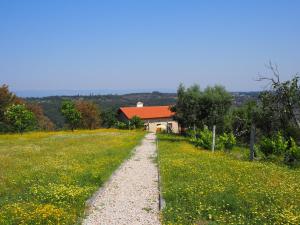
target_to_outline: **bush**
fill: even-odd
[[[218,144],[219,148],[223,149],[230,150],[234,147],[235,144],[236,146],[236,139],[233,133],[226,134],[228,133],[223,133],[223,134],[219,136],[218,140]]]
[[[128,124],[127,124],[123,122],[117,122],[116,127],[119,129],[128,129],[129,128]]]
[[[288,164],[292,165],[300,162],[300,149],[297,145],[293,138],[290,138],[290,147],[286,149],[285,155],[284,158],[285,163]]]
[[[186,137],[192,138],[196,136],[197,133],[198,132],[192,129],[189,129],[185,131],[184,134]]]
[[[204,148],[205,149],[211,149],[212,145],[212,131],[210,131],[207,127],[202,130],[196,130],[198,131],[190,130],[187,132],[187,136],[190,137],[190,142],[192,142],[195,146]],[[229,150],[233,148],[236,143],[236,139],[233,133],[224,133],[218,137],[216,135],[215,144],[215,148],[216,150],[220,149],[224,149]]]
[[[144,127],[144,123],[141,119],[141,118],[137,116],[133,116],[131,120],[130,121],[130,127],[133,129],[138,129]]]
[[[205,149],[211,149],[212,145],[212,133],[207,127],[203,129],[203,130],[196,133],[196,136],[190,138],[190,140],[195,146],[204,148]]]
[[[283,155],[286,151],[288,147],[288,140],[287,142],[279,131],[277,134],[270,138],[264,137],[262,139],[259,144],[259,148],[262,153],[267,157],[274,155],[278,156]]]

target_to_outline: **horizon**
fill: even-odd
[[[137,94],[149,94],[155,92],[161,93],[164,94],[176,94],[177,90],[171,91],[173,90],[155,90],[146,89],[142,90],[24,90],[16,91],[12,90],[12,92],[16,94],[18,96],[24,98],[36,98],[53,97],[57,96],[61,97],[66,96],[70,97],[77,96],[88,96],[93,95],[91,96],[104,95],[116,95]],[[251,93],[260,92],[262,91],[229,91],[229,93]]]
[[[300,44],[299,46],[300,26],[299,1],[242,1],[211,1],[201,2],[161,1],[141,2],[132,0],[107,2],[89,1],[59,1],[43,2],[31,0],[24,2],[12,1],[0,3],[0,49],[0,83],[9,85],[14,92],[46,92],[98,90],[121,92],[128,90],[176,90],[180,82],[188,86],[198,83],[201,88],[218,84],[224,85],[229,92],[262,91],[266,84],[256,82],[257,74],[271,75],[264,65],[270,60],[278,64],[282,80],[287,80],[299,72]]]

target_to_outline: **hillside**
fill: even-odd
[[[119,107],[126,106],[135,106],[138,101],[142,101],[144,104],[149,106],[154,105],[171,105],[175,103],[176,99],[176,93],[170,93],[153,92],[149,93],[135,93],[119,95],[88,95],[80,96],[82,95],[72,96],[53,96],[38,98],[26,98],[27,101],[31,102],[35,102],[41,104],[44,110],[46,116],[50,118],[55,124],[59,128],[63,127],[64,123],[63,117],[61,116],[60,111],[62,101],[67,100],[86,100],[95,102],[100,107],[101,111],[105,111],[111,109],[116,111]],[[231,92],[234,97],[234,105],[240,105],[244,102],[250,99],[254,99],[258,96],[259,92]]]

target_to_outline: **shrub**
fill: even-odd
[[[219,136],[218,140],[218,144],[219,148],[223,149],[230,150],[234,147],[235,144],[236,146],[236,139],[234,135],[232,134],[234,133],[223,133],[223,134]]]
[[[261,140],[259,144],[259,148],[262,153],[267,157],[273,155],[279,156],[284,154],[286,151],[288,147],[288,140],[287,142],[279,131],[277,134],[270,138],[264,137]]]
[[[119,129],[128,129],[129,126],[127,126],[129,125],[123,122],[117,122],[116,127]]]
[[[192,138],[196,136],[197,133],[198,132],[192,129],[189,129],[185,131],[184,134],[187,138],[188,137]]]
[[[207,127],[203,129],[203,130],[196,133],[196,137],[194,137],[190,138],[190,140],[195,146],[204,148],[205,149],[211,149],[212,143],[212,133]]]
[[[133,116],[131,120],[130,119],[130,124],[131,128],[135,129],[142,128],[144,126],[144,122],[142,121],[140,117],[136,116]]]
[[[286,149],[285,155],[284,158],[284,162],[287,164],[295,164],[299,162],[300,160],[300,149],[297,145],[293,138],[290,138],[290,147]]]

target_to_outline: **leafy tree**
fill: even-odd
[[[136,116],[133,116],[130,121],[130,126],[134,128],[134,129],[138,129],[143,127],[144,126],[144,122],[142,121],[140,117]]]
[[[19,99],[16,95],[9,91],[9,90],[8,86],[4,84],[5,85],[0,86],[0,132],[5,132],[9,131],[9,125],[5,119],[5,115],[4,114],[8,107],[12,105],[13,104],[21,104],[25,102],[20,98]]]
[[[222,86],[217,85],[213,87],[207,87],[202,94],[200,99],[199,106],[199,112],[200,114],[198,118],[202,121],[202,123],[206,125],[211,128],[214,125],[218,126],[217,127],[217,132],[220,133],[224,131],[225,127],[225,118],[228,113],[230,108],[232,104],[232,99],[233,101],[232,95],[226,91],[226,89]]]
[[[265,134],[273,134],[281,130],[285,136],[293,136],[299,138],[294,134],[289,131],[296,129],[296,130],[300,130],[300,125],[297,114],[300,108],[300,89],[299,80],[300,78],[296,75],[290,80],[282,82],[280,79],[280,75],[278,71],[277,65],[273,65],[270,61],[268,68],[272,71],[273,75],[272,77],[261,76],[258,80],[261,81],[269,81],[270,89],[261,93],[260,98],[260,104],[262,115],[261,115],[264,120],[264,126],[261,126],[261,128]]]
[[[14,105],[9,106],[4,114],[7,122],[11,128],[12,130],[17,132],[22,133],[25,131],[32,130],[34,129],[36,124],[36,120],[33,113],[27,109],[25,105],[21,104],[17,105],[13,104]]]
[[[201,95],[200,87],[198,85],[194,85],[189,88],[186,89],[183,84],[180,84],[177,91],[177,99],[176,104],[172,107],[171,108],[172,111],[176,113],[174,117],[175,120],[179,122],[181,126],[189,128],[191,127],[200,126],[198,118],[199,114],[199,103]]]
[[[108,128],[115,127],[118,121],[117,120],[117,111],[112,109],[107,109],[109,110],[102,111],[101,114],[101,121],[102,123],[100,124],[104,127]]]
[[[225,123],[225,118],[231,106],[232,102],[232,96],[226,91],[224,87],[220,86],[208,87],[203,91],[201,91],[198,85],[194,85],[186,89],[181,83],[177,92],[178,97],[176,104],[170,109],[177,114],[175,114],[174,119],[178,121],[182,126],[187,128],[191,128],[195,127],[202,128],[206,125],[210,128],[214,125],[219,126],[217,130],[220,134],[224,129]]]
[[[75,106],[78,111],[81,115],[81,125],[83,128],[94,129],[100,126],[100,112],[98,107],[95,103],[87,101],[79,100],[77,102],[76,100]]]
[[[228,123],[227,128],[233,132],[236,137],[243,141],[247,142],[249,141],[251,126],[253,124],[259,124],[260,122],[258,119],[261,114],[257,105],[256,101],[251,101],[245,102],[242,106],[238,107],[232,108],[228,116],[229,120]]]
[[[33,112],[37,121],[38,128],[41,130],[54,130],[55,126],[51,120],[46,116],[45,117],[44,111],[41,105],[37,103],[30,103],[26,102],[26,108],[32,112]]]
[[[64,101],[66,102],[63,102],[61,110],[62,113],[65,118],[66,121],[69,125],[72,131],[80,125],[81,121],[81,114],[76,108],[74,102],[68,101]]]

